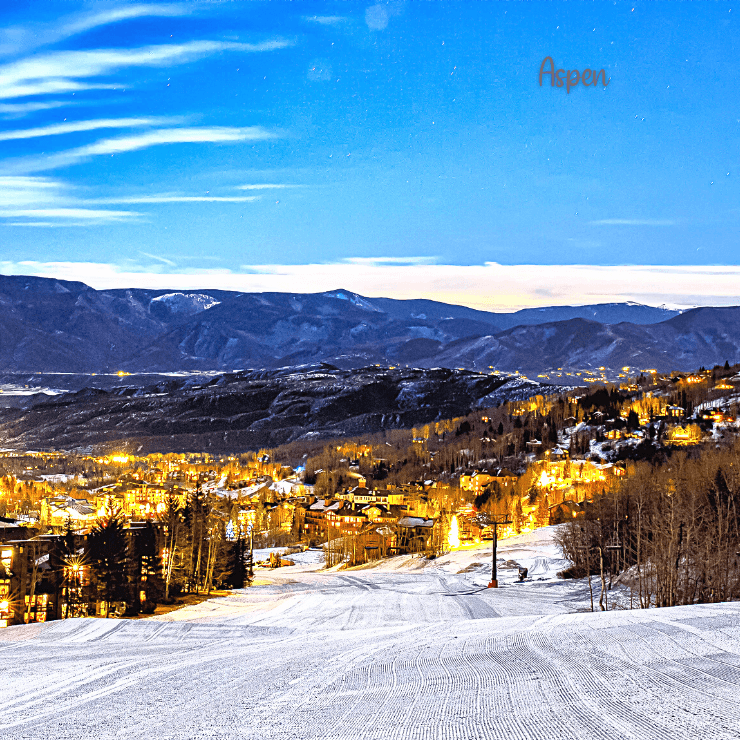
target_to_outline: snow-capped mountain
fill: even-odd
[[[687,369],[740,359],[740,333],[734,308],[699,308],[684,312],[629,303],[535,308],[506,314],[482,311],[428,300],[400,300],[365,297],[344,289],[315,294],[285,293],[240,293],[216,290],[187,291],[124,289],[97,291],[82,283],[30,277],[0,277],[0,371],[66,372],[220,370],[279,367],[324,361],[349,369],[373,364],[462,367],[483,370],[538,372],[558,367],[641,366],[662,369]]]

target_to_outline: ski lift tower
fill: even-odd
[[[249,565],[247,575],[248,580],[250,584],[254,578],[254,571],[253,564],[254,566],[253,543],[253,525],[250,523],[247,528],[248,530],[250,540],[249,561]]]
[[[492,561],[491,580],[488,585],[488,588],[498,588],[497,567],[497,549],[498,531],[497,529],[499,525],[507,525],[512,523],[510,519],[499,520],[480,513],[477,518],[479,522],[485,526],[493,526],[492,557]]]

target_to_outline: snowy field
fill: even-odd
[[[550,528],[500,542],[500,589],[483,588],[490,577],[490,544],[458,551],[430,562],[417,558],[397,557],[376,568],[321,572],[320,552],[310,551],[292,567],[257,571],[257,586],[155,618],[140,621],[79,619],[0,630],[3,673],[0,694],[0,738],[192,739],[199,738],[453,739],[526,738],[638,739],[740,738],[740,604],[707,605],[645,611],[618,610],[590,614],[587,583],[561,581],[554,574],[563,567]],[[530,568],[530,580],[516,584],[518,564]]]

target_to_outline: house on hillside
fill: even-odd
[[[552,525],[566,522],[583,515],[583,508],[579,503],[570,500],[566,500],[549,507],[549,524]]]
[[[325,514],[325,520],[327,529],[332,532],[338,531],[341,534],[357,534],[368,521],[367,515],[345,503],[341,508],[335,509],[330,508]]]
[[[425,551],[431,549],[432,543],[433,530],[435,525],[435,520],[420,517],[404,516],[398,522],[397,552],[400,554],[405,553],[416,553]]]
[[[702,434],[701,428],[695,424],[688,424],[684,426],[678,425],[669,429],[666,434],[667,440],[672,444],[680,446],[698,444],[701,440]]]

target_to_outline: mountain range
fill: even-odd
[[[375,364],[426,367],[463,367],[473,370],[521,371],[530,374],[561,368],[632,367],[665,370],[687,370],[740,359],[740,308],[703,307],[682,312],[632,303],[548,307],[507,313],[489,312],[427,300],[403,300],[364,297],[344,289],[315,294],[285,293],[243,293],[210,289],[187,291],[130,289],[96,290],[80,282],[21,276],[0,276],[0,372],[53,372],[76,373],[113,372],[231,371],[241,369],[268,369],[323,361],[341,368],[358,368]]]
[[[519,377],[450,369],[375,368],[344,370],[325,364],[278,370],[226,373],[211,377],[159,378],[148,386],[132,385],[106,389],[89,387],[40,401],[38,396],[30,407],[0,409],[0,439],[4,448],[126,450],[136,453],[203,450],[219,452],[270,447],[293,441],[368,434],[384,430],[406,428],[466,414],[473,408],[496,406],[504,401],[521,400],[537,393],[552,392],[554,387]]]

